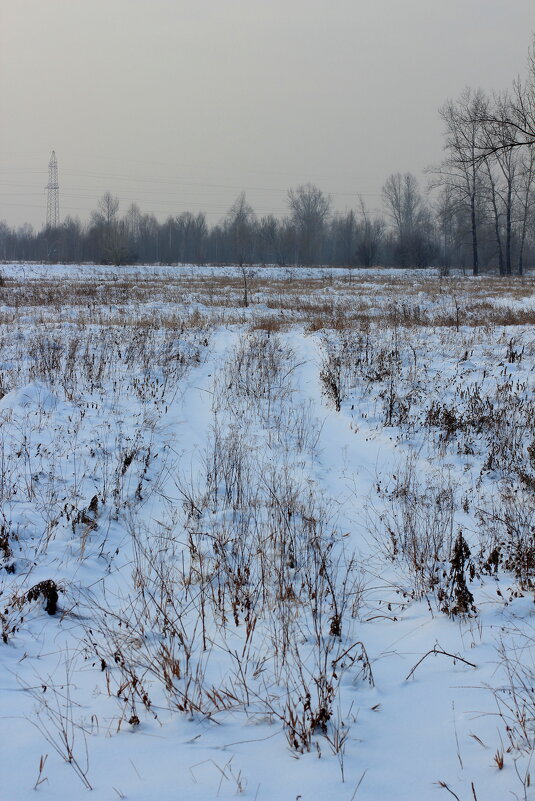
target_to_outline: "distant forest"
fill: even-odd
[[[14,229],[0,221],[0,261],[93,262],[106,264],[245,263],[324,265],[367,267],[378,265],[421,268],[431,266],[465,268],[477,275],[480,271],[495,270],[503,275],[521,274],[535,265],[535,45],[531,48],[527,81],[516,80],[511,91],[490,97],[479,90],[466,89],[456,101],[449,101],[439,110],[444,126],[444,160],[427,171],[429,185],[424,193],[411,173],[389,175],[382,189],[383,213],[371,213],[361,198],[356,208],[343,213],[333,211],[331,197],[311,183],[288,190],[288,214],[282,219],[270,214],[258,217],[242,192],[219,223],[210,227],[204,213],[185,212],[160,221],[133,204],[121,215],[119,198],[106,191],[85,225],[78,218],[66,217],[60,226],[35,232],[29,224]]]

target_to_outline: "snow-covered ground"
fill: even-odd
[[[3,265],[0,292],[0,578],[1,606],[0,798],[12,801],[82,797],[173,800],[229,798],[364,801],[426,801],[437,798],[484,801],[534,797],[530,777],[534,739],[535,403],[534,281],[441,277],[427,272],[237,268]]]

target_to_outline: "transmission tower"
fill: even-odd
[[[58,166],[55,151],[52,151],[49,163],[49,179],[48,184],[45,188],[47,189],[47,212],[46,225],[50,228],[57,228],[60,222],[59,213],[59,197]]]

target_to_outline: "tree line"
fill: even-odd
[[[468,88],[455,100],[448,100],[439,111],[444,125],[444,157],[441,163],[428,168],[429,185],[423,192],[412,173],[390,174],[382,189],[383,209],[372,213],[359,195],[356,207],[342,213],[333,211],[331,197],[310,182],[287,191],[288,214],[281,219],[272,214],[258,217],[242,191],[219,223],[210,226],[204,213],[183,212],[161,221],[132,203],[123,215],[119,213],[119,199],[109,191],[102,196],[86,224],[68,215],[60,226],[35,232],[28,224],[14,229],[0,221],[0,258],[4,260],[56,261],[69,263],[90,262],[119,265],[129,263],[264,263],[312,265],[422,267],[434,266],[468,268],[476,275],[482,270],[495,269],[502,275],[521,274],[535,262],[535,42],[530,53],[527,81],[517,80],[510,91],[492,95]]]

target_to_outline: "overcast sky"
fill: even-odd
[[[206,211],[212,223],[221,218],[242,188],[258,213],[286,214],[286,189],[310,181],[332,195],[337,209],[356,207],[359,192],[371,209],[381,207],[381,187],[390,173],[412,171],[424,182],[422,168],[441,159],[442,139],[438,109],[448,97],[456,98],[466,85],[491,91],[507,88],[515,76],[526,73],[527,52],[535,30],[535,1],[527,0],[0,0],[0,218],[12,225],[28,221],[40,228],[46,216],[47,164],[53,148],[59,164],[61,218],[69,213],[86,219],[106,189],[119,196],[123,212],[133,200],[160,219],[187,209]]]

